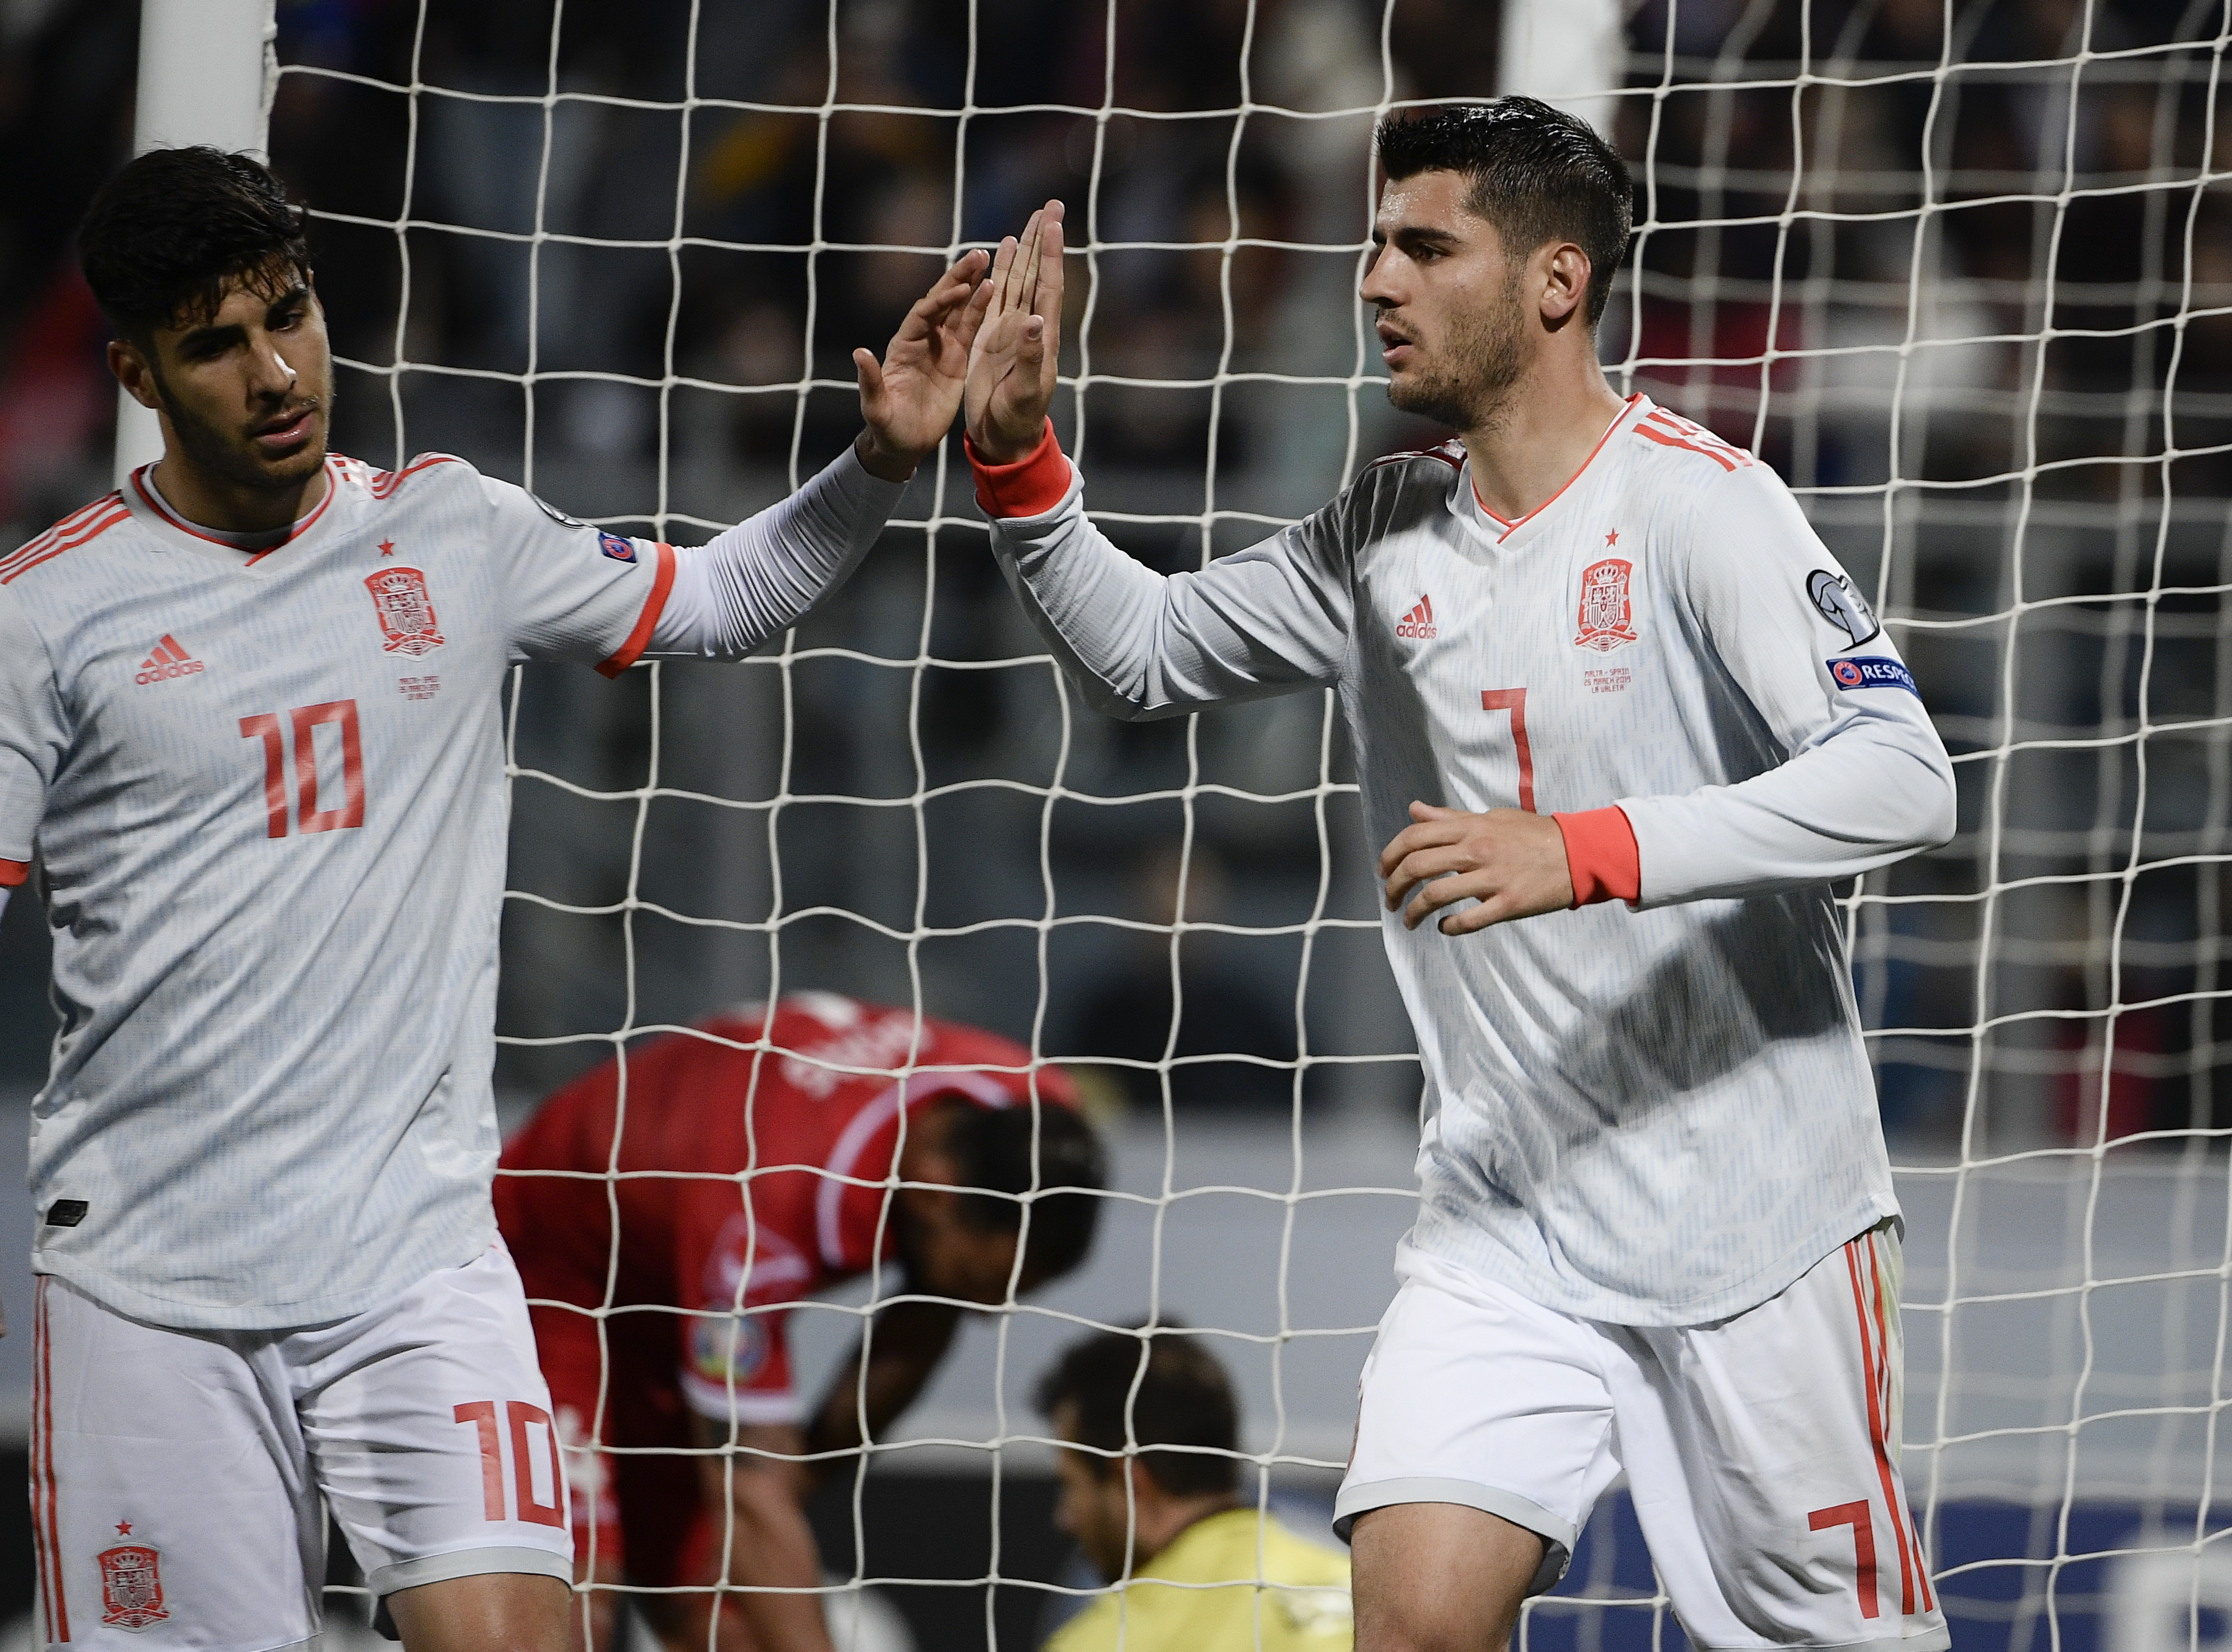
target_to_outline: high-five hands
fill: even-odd
[[[989,299],[970,359],[964,405],[967,432],[979,457],[991,463],[1011,463],[1028,455],[1040,443],[1056,383],[1062,295],[1063,203],[1054,199],[1032,214],[1019,243],[1014,236],[1002,240],[979,302]]]
[[[949,432],[968,377],[971,350],[992,295],[990,284],[978,285],[988,262],[984,251],[970,250],[913,306],[892,339],[881,362],[866,347],[853,352],[865,427],[855,448],[863,467],[883,479],[903,483]]]
[[[1555,820],[1530,812],[1502,807],[1478,814],[1414,801],[1409,807],[1413,824],[1391,840],[1379,858],[1388,910],[1397,910],[1413,889],[1417,891],[1402,915],[1406,928],[1414,930],[1435,910],[1462,900],[1477,899],[1478,906],[1442,918],[1437,927],[1446,936],[1470,934],[1502,922],[1569,908],[1575,898],[1563,835]]]

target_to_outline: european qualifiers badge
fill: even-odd
[[[401,566],[379,570],[364,581],[371,593],[382,633],[384,651],[420,657],[444,645],[424,573],[414,567]]]
[[[602,554],[608,559],[633,565],[638,562],[636,548],[631,541],[607,531],[600,530],[599,540]]]
[[[159,1571],[159,1552],[152,1546],[138,1544],[122,1544],[100,1552],[96,1557],[102,1584],[103,1624],[136,1631],[168,1618]],[[120,1532],[129,1534],[130,1522],[119,1522]]]
[[[1578,632],[1573,640],[1575,645],[1605,653],[1639,639],[1633,627],[1631,596],[1632,562],[1623,559],[1607,558],[1592,564],[1582,573],[1578,612]]]

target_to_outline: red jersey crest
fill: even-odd
[[[138,1545],[124,1545],[101,1552],[96,1558],[102,1578],[103,1624],[136,1630],[168,1617],[159,1574],[159,1553],[155,1548]]]
[[[373,598],[376,613],[383,633],[385,651],[419,657],[444,645],[424,573],[412,567],[385,568],[367,577],[365,581]]]
[[[1632,563],[1623,559],[1607,558],[1590,565],[1582,573],[1575,645],[1604,652],[1638,640],[1633,627],[1630,590]]]

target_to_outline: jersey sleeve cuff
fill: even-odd
[[[1564,839],[1576,908],[1613,899],[1632,902],[1640,897],[1639,852],[1632,825],[1623,810],[1615,805],[1593,810],[1553,815]]]
[[[1071,465],[1060,447],[1049,417],[1039,444],[1026,457],[1010,463],[996,464],[986,462],[964,434],[964,449],[975,476],[977,502],[993,518],[1026,517],[1044,515],[1061,504],[1068,489],[1072,474]]]
[[[0,890],[12,889],[23,885],[29,878],[29,863],[0,858]]]
[[[616,677],[632,667],[649,645],[674,583],[677,566],[675,554],[671,545],[661,541],[655,546],[656,558],[652,586],[634,625],[621,647],[595,668],[607,678]]]
[[[767,1426],[795,1425],[805,1422],[808,1414],[805,1401],[794,1389],[771,1390],[738,1386],[732,1394],[725,1384],[710,1382],[687,1369],[680,1373],[683,1395],[692,1410],[712,1422]]]

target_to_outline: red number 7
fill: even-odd
[[[1850,1526],[1853,1534],[1859,1601],[1864,1618],[1873,1619],[1878,1616],[1878,1583],[1872,1519],[1869,1503],[1864,1500],[1810,1512],[1808,1518],[1811,1529],[1818,1532],[1840,1526]]]
[[[1533,766],[1524,712],[1527,690],[1520,689],[1482,690],[1482,703],[1485,711],[1508,710],[1516,752],[1519,774],[1519,807],[1525,812],[1535,812]]]

